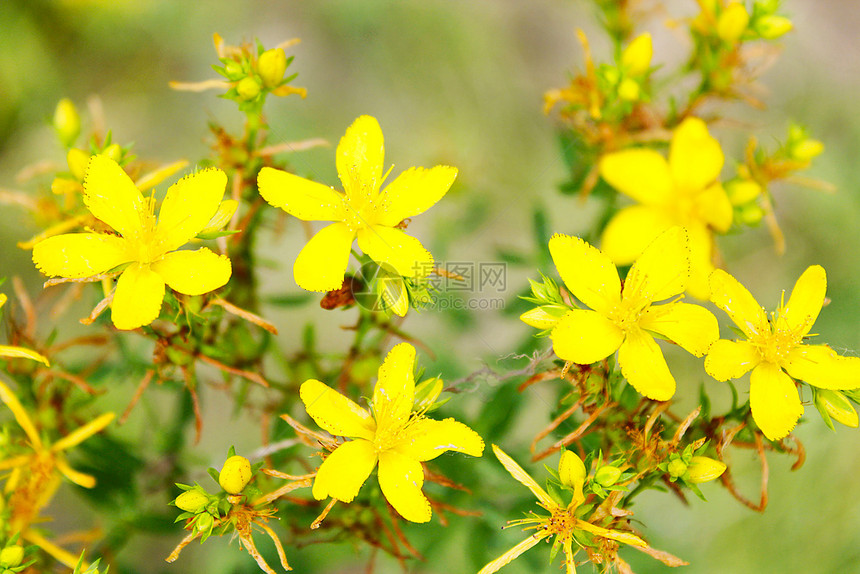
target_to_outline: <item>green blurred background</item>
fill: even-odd
[[[48,121],[59,98],[69,97],[83,110],[89,97],[97,93],[116,141],[134,141],[137,156],[168,162],[182,157],[194,162],[208,154],[206,121],[216,120],[237,130],[242,121],[234,105],[213,95],[174,92],[167,87],[170,80],[195,81],[215,77],[212,33],[219,32],[229,44],[259,38],[266,47],[300,36],[291,70],[300,73],[294,85],[308,87],[308,98],[272,99],[267,108],[275,142],[323,137],[335,144],[351,120],[364,113],[378,117],[386,138],[387,164],[395,163],[394,173],[413,165],[451,164],[460,168],[459,180],[445,200],[409,227],[441,261],[497,262],[499,249],[534,253],[532,214],[536,205],[548,209],[551,231],[576,234],[585,231],[593,207],[556,191],[565,176],[553,119],[542,115],[542,92],[566,84],[569,72],[581,67],[582,53],[573,33],[577,26],[587,31],[599,62],[610,58],[589,2],[552,0],[422,0],[212,1],[140,0],[89,1],[3,0],[0,4],[0,188],[22,188],[15,176],[23,166],[45,159],[64,162]],[[853,355],[860,347],[860,267],[856,264],[860,242],[857,148],[860,142],[856,96],[860,79],[860,7],[837,0],[785,0],[784,9],[797,26],[784,40],[785,52],[760,83],[767,110],[753,113],[738,105],[726,109],[749,123],[722,126],[715,131],[729,158],[740,158],[746,134],[753,130],[765,144],[784,132],[791,118],[805,124],[827,147],[811,174],[837,186],[834,196],[790,185],[776,188],[777,211],[788,241],[788,254],[778,257],[764,228],[720,240],[730,270],[767,306],[773,306],[808,264],[820,263],[828,270],[830,304],[816,323],[816,331],[834,347]],[[771,457],[770,504],[763,516],[742,507],[716,485],[704,485],[708,504],[694,499],[689,507],[656,492],[640,498],[634,510],[653,546],[691,561],[685,573],[860,572],[860,436],[855,429],[827,430],[812,407],[796,434],[808,447],[808,460],[800,470],[790,473],[788,459]],[[459,499],[485,513],[486,521],[453,517],[447,531],[438,524],[406,527],[427,562],[410,564],[409,572],[471,572],[521,539],[521,532],[487,530],[520,514],[510,506],[524,488],[490,469],[496,462],[491,455],[480,461],[442,461],[456,473],[476,473],[498,500]],[[513,352],[530,330],[513,315],[479,309],[468,314],[427,312],[405,323],[437,353],[436,359],[423,355],[422,362],[451,380],[487,365],[500,370],[499,358]],[[116,572],[256,572],[251,558],[223,539],[190,546],[173,566],[160,561],[183,535],[178,528],[172,538],[140,537],[121,557]],[[229,443],[248,453],[260,444],[252,421],[229,421],[229,405],[214,395],[208,404],[204,438],[199,447],[200,467],[218,466]],[[0,275],[21,275],[34,293],[41,281],[16,243],[38,230],[21,209],[0,204]],[[298,572],[362,572],[369,551],[342,544],[287,549],[290,560]],[[689,40],[663,23],[695,12],[694,1],[658,2],[642,28],[655,35],[655,63],[678,63]],[[529,438],[545,424],[556,390],[549,385],[525,393],[504,448],[524,459]],[[309,309],[299,319],[277,310],[270,317],[283,328],[280,343],[289,350],[298,344],[301,320],[312,318],[322,326],[327,350],[342,353],[348,340],[338,327],[353,317]],[[297,225],[281,241],[265,249],[284,264],[265,275],[263,288],[270,293],[298,292],[288,269],[303,242]],[[289,157],[298,173],[335,184],[333,149],[320,148]],[[461,408],[461,421],[486,407],[499,384],[482,378]],[[72,496],[63,496],[55,512],[61,524],[91,525],[87,509]],[[546,564],[549,547],[537,547],[502,572],[556,571]],[[757,463],[749,453],[733,452],[743,491],[757,493]],[[537,270],[509,267],[504,296],[509,302]],[[627,549],[621,553],[641,573],[671,570]],[[152,440],[143,413],[123,430],[128,440]],[[680,385],[691,397],[704,376],[699,362],[689,361],[688,382]],[[117,405],[124,405],[137,381],[123,381]],[[378,572],[397,572],[397,562],[380,556]],[[711,380],[707,388],[718,396],[726,389]]]

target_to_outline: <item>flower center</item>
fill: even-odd
[[[789,353],[799,344],[802,337],[799,333],[792,331],[790,327],[778,318],[772,317],[770,323],[770,332],[761,333],[749,341],[755,345],[762,360],[774,364],[782,364],[787,358]]]
[[[556,534],[561,534],[567,532],[571,532],[575,527],[576,523],[576,519],[573,515],[572,511],[565,509],[559,509],[553,513],[546,524],[546,528],[549,533]]]
[[[643,312],[648,306],[648,301],[643,302],[634,300],[623,300],[611,308],[608,314],[608,318],[620,329],[626,332],[639,325],[641,316]]]
[[[372,226],[375,222],[375,207],[372,200],[362,197],[356,198],[345,195],[343,200],[341,217],[343,222],[351,231],[356,232],[362,228]]]
[[[392,425],[378,426],[372,442],[373,446],[377,453],[383,452],[392,448],[409,433],[411,427],[425,417],[417,412],[412,412],[409,418],[405,423],[398,425]]]

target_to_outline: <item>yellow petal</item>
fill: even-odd
[[[571,310],[561,319],[551,333],[551,338],[556,355],[566,361],[571,361],[578,364],[590,364],[603,359],[615,352],[622,343],[625,333],[611,321],[604,316],[596,312],[588,310]]]
[[[549,250],[560,276],[573,295],[584,304],[597,311],[606,312],[620,301],[621,285],[616,267],[604,253],[577,237],[557,234],[549,240]]]
[[[492,448],[495,455],[509,473],[519,482],[528,488],[536,497],[541,505],[548,509],[558,508],[559,506],[538,484],[533,478],[497,445],[493,444]]]
[[[377,193],[382,182],[382,170],[384,159],[384,147],[382,131],[376,119],[370,116],[364,115],[356,119],[339,142],[336,153],[336,165],[338,174],[347,196],[373,198]]]
[[[576,528],[589,532],[597,536],[614,540],[635,546],[643,547],[647,547],[647,543],[639,537],[629,532],[623,532],[615,530],[611,530],[596,526],[585,521],[576,519]]]
[[[424,479],[424,472],[420,462],[393,450],[380,453],[378,478],[381,489],[386,499],[399,514],[408,521],[419,523],[424,523],[430,520],[432,513],[430,502],[423,494],[421,490]]]
[[[799,335],[804,336],[808,333],[817,318],[824,303],[827,283],[825,270],[820,265],[813,265],[808,268],[796,282],[787,305],[781,314],[788,324],[791,330]]]
[[[32,350],[21,347],[0,345],[0,357],[19,358],[25,358],[40,362],[48,366],[50,366],[48,359],[42,355]]]
[[[709,135],[706,123],[698,118],[688,117],[676,129],[670,145],[669,164],[675,184],[682,192],[699,192],[718,178],[724,162],[724,157],[718,141]]]
[[[103,414],[54,443],[51,447],[52,452],[58,452],[76,446],[90,437],[104,429],[115,417],[114,412],[109,412]]]
[[[149,265],[133,264],[124,271],[117,282],[111,307],[113,324],[117,329],[130,330],[149,324],[158,317],[165,293],[165,283],[161,276],[153,271]]]
[[[733,208],[728,196],[720,183],[715,183],[700,193],[695,198],[695,202],[697,214],[700,219],[714,229],[721,233],[726,233],[731,226],[733,219]]]
[[[675,221],[668,211],[660,208],[640,205],[635,205],[623,209],[612,218],[605,229],[601,238],[601,249],[616,265],[629,265],[662,233],[674,225]]]
[[[484,566],[477,574],[493,574],[506,565],[534,546],[549,534],[543,532],[538,532],[525,539],[497,558]]]
[[[355,234],[344,223],[334,223],[324,228],[317,233],[300,252],[294,264],[294,276],[297,284],[304,289],[311,291],[323,292],[339,289],[342,285],[349,258],[351,247]]]
[[[185,250],[168,253],[151,266],[152,270],[160,275],[170,288],[180,293],[188,295],[200,295],[222,287],[229,281],[232,270],[231,261],[224,255],[219,255],[206,248],[202,248],[194,251]]]
[[[319,426],[332,434],[337,436],[356,437],[372,440],[375,431],[376,425],[369,412],[350,399],[321,382],[314,379],[309,379],[300,386],[300,397],[308,413]]]
[[[221,169],[209,168],[182,178],[169,188],[160,209],[156,234],[159,249],[163,253],[175,250],[182,246],[204,229],[217,211],[223,197],[227,182],[226,174]]]
[[[69,278],[83,278],[104,273],[133,259],[128,243],[125,239],[113,235],[90,233],[76,233],[50,237],[36,244],[33,248],[33,261],[42,273],[48,276],[57,276]]]
[[[97,483],[95,477],[85,473],[80,472],[72,468],[64,458],[60,456],[55,458],[56,466],[60,473],[75,484],[84,488],[94,488]]]
[[[728,314],[731,320],[750,338],[759,333],[767,332],[770,328],[764,309],[760,306],[747,289],[740,284],[736,279],[721,269],[716,269],[710,276],[709,284],[711,301],[718,307]]]
[[[674,226],[660,235],[645,249],[632,266],[625,280],[623,295],[624,301],[660,301],[681,294],[685,289],[689,277],[690,267],[687,230]]]
[[[825,345],[799,345],[790,351],[786,361],[782,365],[791,376],[818,388],[836,390],[847,390],[860,388],[860,357],[848,357],[839,355],[829,347]]]
[[[645,310],[640,321],[641,328],[658,333],[666,337],[697,357],[702,357],[719,337],[719,328],[717,320],[711,312],[698,305],[677,302],[659,306],[652,306]]]
[[[330,496],[337,500],[348,503],[354,499],[376,465],[377,455],[372,443],[362,439],[357,439],[343,444],[336,448],[323,462],[317,472],[312,489],[312,494],[316,500],[323,500]]]
[[[128,239],[139,239],[143,231],[143,224],[149,213],[148,204],[130,178],[115,161],[103,155],[96,155],[91,158],[87,167],[84,184],[84,203],[92,214]]]
[[[39,434],[36,430],[28,414],[16,396],[8,386],[0,379],[0,400],[8,406],[19,425],[26,434],[34,449],[39,450],[43,447]]]
[[[713,249],[713,234],[703,223],[692,222],[688,227],[690,254],[690,276],[687,286],[687,293],[692,296],[703,301],[709,300],[710,293],[709,278],[714,269],[712,253]]]
[[[431,460],[449,450],[463,453],[476,457],[481,456],[484,448],[483,439],[473,430],[466,425],[451,418],[440,421],[429,419],[422,419],[409,426],[406,435],[394,447],[399,453],[422,462]]]
[[[303,221],[335,221],[341,218],[343,207],[344,196],[330,187],[298,176],[287,172],[269,167],[263,167],[258,176],[258,186],[261,196],[271,205],[281,209]]]
[[[629,149],[608,154],[602,157],[599,163],[600,174],[613,188],[644,205],[661,205],[667,203],[674,192],[670,170],[665,158],[653,149]]]
[[[772,363],[761,363],[752,372],[750,382],[750,404],[752,415],[757,425],[768,439],[773,440],[781,439],[790,433],[803,413],[803,407],[793,380],[776,365]]]
[[[653,400],[664,401],[668,400],[674,395],[676,386],[675,381],[670,372],[660,349],[655,340],[649,335],[640,329],[633,329],[628,331],[625,341],[621,344],[618,355],[618,362],[621,368],[622,374],[629,383],[642,395]]]
[[[447,192],[453,183],[458,173],[457,168],[446,166],[436,166],[430,169],[426,169],[422,167],[412,167],[401,174],[382,191],[381,199],[380,217],[379,221],[382,225],[395,226],[405,219],[421,214],[438,202]]]
[[[400,275],[407,277],[422,277],[427,275],[433,268],[434,261],[432,256],[419,241],[400,230],[382,225],[374,225],[368,228],[363,228],[358,231],[358,244],[362,251],[378,263],[390,265]]]
[[[374,389],[372,406],[378,429],[378,434],[383,434],[392,429],[402,428],[411,414],[414,398],[414,374],[415,348],[408,343],[400,343],[391,349],[378,371],[378,379]]]
[[[715,342],[709,350],[704,364],[706,372],[717,381],[724,381],[739,378],[758,365],[761,359],[757,349],[754,345],[746,341],[731,341],[722,339]]]

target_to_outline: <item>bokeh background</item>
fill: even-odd
[[[0,188],[20,189],[15,175],[25,166],[44,159],[64,161],[48,122],[58,99],[68,96],[83,110],[89,97],[99,95],[109,127],[118,141],[134,141],[136,155],[166,162],[185,157],[193,163],[208,154],[208,120],[239,128],[242,119],[232,104],[208,94],[179,93],[168,89],[169,80],[194,81],[214,77],[213,31],[232,43],[258,38],[268,47],[290,37],[301,37],[291,70],[300,73],[294,84],[308,88],[308,98],[271,99],[268,114],[276,142],[323,137],[335,144],[351,121],[362,113],[378,117],[386,138],[387,163],[396,165],[394,173],[413,165],[452,164],[460,169],[458,181],[445,200],[410,227],[441,261],[496,262],[501,251],[534,254],[533,213],[537,206],[548,211],[551,231],[577,234],[586,230],[592,207],[557,191],[565,176],[554,119],[542,114],[542,92],[566,84],[570,72],[581,67],[582,54],[573,32],[579,26],[589,33],[598,61],[611,57],[589,2],[553,0],[315,0],[186,2],[171,0],[3,0],[0,4]],[[821,263],[828,271],[830,304],[816,323],[816,331],[833,346],[850,355],[860,350],[860,229],[859,116],[856,106],[860,75],[860,6],[839,0],[785,0],[784,9],[797,26],[784,40],[784,53],[760,81],[767,109],[753,113],[739,105],[725,110],[745,121],[716,129],[728,158],[739,158],[750,132],[766,143],[784,132],[791,118],[805,124],[827,147],[810,174],[835,185],[835,195],[790,185],[776,188],[777,212],[787,237],[787,254],[778,257],[764,228],[720,240],[730,270],[767,306],[773,306],[808,264]],[[770,504],[763,516],[746,509],[716,485],[704,485],[708,504],[695,499],[686,507],[674,498],[650,492],[633,508],[652,545],[691,561],[686,573],[860,572],[860,435],[856,429],[827,430],[811,406],[797,435],[809,449],[806,465],[792,473],[788,459],[771,457]],[[467,498],[470,507],[486,514],[478,528],[474,519],[453,517],[447,531],[438,524],[406,527],[427,561],[409,564],[409,572],[471,572],[521,539],[521,532],[488,530],[519,514],[507,501],[523,487],[488,468],[497,464],[490,454],[481,461],[453,461],[487,480],[479,491],[496,493],[498,499]],[[422,363],[453,380],[486,366],[498,370],[516,363],[498,361],[516,350],[531,329],[499,310],[479,309],[468,312],[430,312],[408,319],[407,328],[435,351],[435,358],[422,353]],[[255,572],[253,561],[223,539],[189,547],[174,566],[161,561],[183,534],[177,529],[174,537],[137,537],[110,572]],[[518,398],[523,406],[508,413],[506,404],[489,404],[500,383],[481,377],[461,406],[461,419],[493,407],[512,427],[505,449],[524,458],[529,437],[545,424],[555,390],[534,388]],[[229,406],[213,395],[208,406],[204,438],[198,448],[200,468],[219,465],[229,444],[246,453],[260,445],[253,422],[231,418]],[[22,209],[0,204],[0,276],[20,275],[34,293],[41,282],[26,253],[14,246],[38,230]],[[641,28],[655,35],[655,63],[676,64],[688,48],[687,39],[665,21],[695,12],[693,0],[646,3],[655,9]],[[362,572],[368,549],[335,544],[287,549],[298,572]],[[302,321],[312,318],[324,332],[323,346],[341,353],[347,340],[339,328],[352,317],[310,309],[301,316],[273,309],[270,318],[281,326],[280,345],[296,348]],[[270,293],[299,292],[288,270],[303,241],[295,225],[282,239],[264,249],[282,264],[265,275],[265,287]],[[332,147],[298,153],[289,159],[299,173],[327,183],[336,183]],[[61,523],[90,525],[89,511],[66,486],[55,513]],[[536,270],[510,265],[503,293],[475,293],[475,299],[503,297],[509,304]],[[506,568],[505,572],[556,571],[547,564],[549,548],[538,547]],[[757,491],[757,463],[749,454],[735,452],[739,483],[752,497]],[[128,440],[155,440],[151,409],[141,411],[123,431]],[[641,573],[671,570],[629,549],[622,554]],[[692,394],[705,379],[699,364],[690,362],[685,387]],[[118,405],[124,405],[137,381],[117,381]],[[380,556],[378,572],[397,572],[397,563]],[[712,380],[704,384],[717,396],[726,390]]]

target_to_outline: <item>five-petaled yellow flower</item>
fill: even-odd
[[[87,168],[84,185],[84,202],[91,213],[119,234],[89,232],[58,235],[37,243],[33,251],[33,261],[45,275],[69,278],[86,278],[106,273],[120,266],[127,265],[118,278],[112,302],[112,321],[117,328],[128,330],[149,324],[158,317],[165,293],[165,284],[177,292],[189,295],[201,295],[225,285],[231,276],[231,264],[229,259],[206,248],[176,251],[203,230],[217,212],[226,187],[226,174],[219,169],[206,169],[183,178],[169,188],[156,221],[153,198],[145,198],[118,164],[106,156],[96,155],[91,158]]]
[[[753,418],[766,437],[772,440],[783,438],[793,429],[804,410],[793,379],[801,380],[817,388],[839,390],[860,388],[860,357],[846,357],[838,355],[828,345],[809,345],[804,343],[824,303],[826,288],[826,272],[821,266],[813,265],[808,268],[797,281],[786,305],[784,291],[778,311],[768,319],[764,310],[737,280],[723,270],[715,270],[710,278],[711,300],[728,315],[747,338],[739,341],[719,340],[711,348],[705,361],[705,369],[714,378],[721,381],[738,378],[750,371],[750,406]]]
[[[718,178],[725,160],[719,143],[709,135],[706,124],[698,118],[687,118],[676,128],[671,141],[668,161],[654,149],[634,148],[604,155],[599,164],[600,174],[614,188],[635,200],[638,204],[624,208],[609,221],[601,240],[601,249],[618,265],[628,265],[663,231],[675,225],[683,226],[688,229],[690,240],[691,275],[687,289],[690,294],[702,300],[708,300],[708,277],[713,269],[713,230],[724,233],[731,227],[733,215],[732,206]]]
[[[484,566],[478,574],[493,574],[542,540],[553,537],[561,543],[565,556],[566,574],[576,574],[573,545],[575,531],[582,531],[600,537],[639,547],[648,547],[647,543],[633,533],[609,529],[597,526],[578,517],[576,512],[583,499],[581,495],[585,472],[583,466],[581,475],[577,479],[579,496],[574,496],[570,504],[566,506],[561,505],[554,499],[521,467],[495,444],[491,446],[498,459],[516,480],[528,488],[538,499],[538,505],[549,512],[551,516],[539,516],[534,514],[530,517],[509,522],[510,526],[523,526],[527,529],[535,529],[534,533],[502,555]]]
[[[347,130],[337,147],[336,158],[337,171],[345,192],[341,193],[330,187],[274,168],[264,167],[258,177],[259,192],[267,202],[304,221],[329,221],[334,222],[318,232],[300,252],[294,264],[294,274],[297,284],[306,290],[322,292],[341,288],[353,241],[357,237],[359,246],[364,253],[379,263],[387,263],[403,277],[423,277],[433,268],[433,257],[420,242],[397,228],[402,221],[426,211],[447,193],[457,174],[456,168],[443,165],[431,168],[413,167],[404,172],[382,190],[384,154],[383,135],[376,119],[366,115],[358,118]]]
[[[450,418],[441,421],[425,418],[423,411],[413,412],[415,385],[413,375],[415,348],[407,343],[400,343],[390,351],[380,368],[373,394],[371,409],[367,410],[318,380],[311,379],[301,384],[300,395],[308,413],[321,427],[334,435],[355,438],[338,446],[324,461],[317,472],[311,492],[318,501],[329,497],[350,503],[379,462],[378,480],[383,494],[394,509],[406,520],[421,523],[429,521],[432,513],[430,503],[422,492],[424,474],[421,462],[431,460],[449,450],[480,457],[485,446],[480,436],[467,426]]]
[[[663,305],[653,303],[681,295],[687,286],[690,265],[686,234],[682,227],[674,227],[661,235],[643,251],[631,268],[622,287],[616,267],[605,254],[577,237],[554,235],[549,242],[550,253],[562,279],[572,295],[591,309],[574,309],[567,312],[557,323],[550,334],[555,352],[562,359],[580,364],[590,364],[605,358],[617,350],[622,374],[637,391],[651,399],[665,401],[673,396],[676,385],[659,347],[650,332],[656,333],[673,341],[693,355],[702,356],[719,336],[717,319],[707,310],[697,305],[678,302],[677,298]]]

